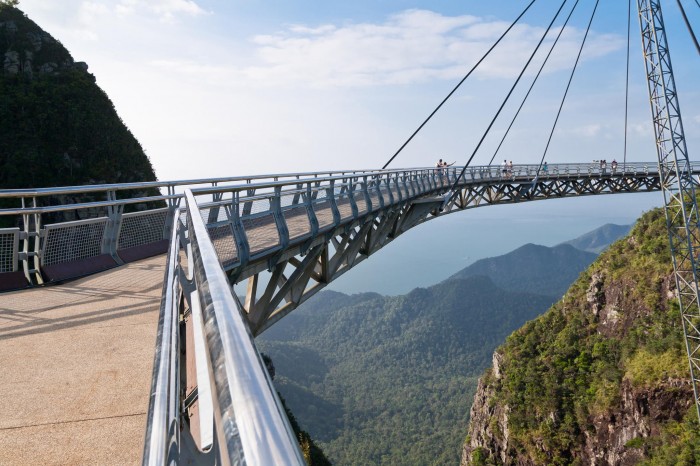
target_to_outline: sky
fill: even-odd
[[[19,8],[67,47],[76,61],[84,61],[115,105],[117,112],[145,149],[160,180],[337,169],[381,167],[525,7],[526,1],[315,0],[20,0]],[[521,83],[478,151],[474,151],[492,118],[555,13],[559,2],[537,2],[505,39],[396,159],[391,167],[431,166],[438,157],[461,164],[475,153],[473,164],[488,163],[564,18],[575,2],[569,0]],[[527,207],[494,207],[492,213],[465,213],[430,222],[391,253],[384,253],[387,266],[403,264],[420,244],[432,267],[443,258],[459,257],[468,262],[493,253],[506,253],[526,240],[553,245],[608,222],[630,223],[643,211],[661,204],[661,194],[612,196],[559,204],[551,201]],[[623,159],[624,138],[627,2],[601,2],[546,158],[549,163]],[[539,163],[595,1],[580,0],[546,69],[497,156],[519,163]],[[674,2],[662,1],[690,155],[700,150],[700,62]],[[656,158],[636,14],[632,22],[628,140],[628,160],[654,162]],[[483,217],[493,217],[493,230],[506,235],[495,249],[465,244],[458,254],[424,246],[433,237],[435,244],[460,242],[460,237],[441,236],[447,229],[457,234],[465,223],[487,225]],[[700,10],[693,1],[683,0],[692,23],[700,30]],[[535,225],[525,228],[533,218],[558,218],[555,226]],[[343,291],[363,291],[367,285],[348,286]],[[396,279],[407,286],[426,280]],[[370,282],[376,277],[362,266]],[[439,265],[442,276],[451,268]],[[400,285],[390,292],[404,292]]]

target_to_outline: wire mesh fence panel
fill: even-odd
[[[46,225],[41,251],[41,264],[45,266],[98,256],[102,254],[102,243],[106,226],[109,218],[104,217],[95,219],[57,224]]]
[[[292,240],[311,234],[311,227],[307,211],[306,206],[302,205],[286,209],[282,212],[286,222],[290,240]]]
[[[380,209],[381,208],[380,199],[380,195],[376,190],[374,187],[370,192],[370,198],[372,209],[372,211],[376,211]]]
[[[280,241],[278,229],[272,214],[269,214],[250,219],[243,219],[243,225],[249,244],[250,255],[252,256],[263,251],[279,245]]]
[[[244,215],[248,215],[247,209],[251,209],[249,213],[251,215],[259,214],[263,212],[270,211],[271,207],[270,198],[264,198],[251,201],[244,201]]]
[[[391,199],[389,194],[389,190],[385,183],[383,182],[382,181],[379,188],[379,192],[378,196],[382,196],[381,197],[385,206],[390,204],[391,203]]]
[[[323,230],[333,225],[334,221],[332,209],[330,201],[326,197],[324,192],[322,197],[319,191],[319,196],[312,204],[314,212],[317,218],[320,230]]]
[[[294,192],[282,193],[280,200],[281,207],[287,207],[291,206],[296,205],[303,202],[301,192],[296,191]]]
[[[354,197],[357,207],[358,211],[358,215],[362,215],[368,213],[367,203],[365,199],[365,195],[363,191],[358,190],[353,193]]]
[[[336,203],[340,214],[341,220],[346,220],[353,217],[352,207],[348,194],[343,194],[336,197]]]
[[[154,210],[134,213],[123,214],[118,241],[118,249],[124,249],[128,248],[156,242],[163,240],[163,236],[168,209],[166,208]]]
[[[19,233],[19,228],[12,228],[10,229],[0,229],[0,273],[11,272],[17,271],[18,267],[18,262],[17,257],[18,253]]]
[[[238,262],[239,258],[235,238],[230,224],[222,224],[224,225],[208,226],[207,231],[217,253],[220,262],[224,268],[226,268]]]
[[[202,218],[205,224],[210,224],[228,221],[229,220],[228,215],[226,211],[226,206],[230,204],[230,200],[229,202],[218,205],[203,207],[199,209]]]

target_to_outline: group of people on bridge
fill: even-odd
[[[600,170],[602,175],[605,175],[607,170],[607,162],[604,158],[599,161],[600,166]],[[618,164],[616,160],[614,158],[611,163],[611,168],[612,174],[615,174],[617,169]],[[594,162],[596,162],[595,159]]]
[[[436,162],[436,166],[438,173],[445,173],[447,167],[454,165],[455,162],[449,163],[449,164],[445,161],[442,160],[444,159],[439,159],[437,163]]]

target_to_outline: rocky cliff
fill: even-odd
[[[480,380],[472,409],[469,431],[462,457],[461,465],[571,465],[700,464],[700,438],[682,335],[682,325],[677,306],[663,213],[657,210],[646,214],[635,226],[628,237],[615,243],[585,271],[563,298],[546,313],[512,334],[493,356],[493,366]]]
[[[75,62],[69,52],[55,39],[13,6],[0,3],[0,188],[20,188],[156,180],[151,163],[136,139],[121,121],[108,97],[96,84],[85,63]]]

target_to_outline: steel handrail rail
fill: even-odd
[[[251,184],[207,187],[195,188],[191,189],[192,193],[196,195],[202,195],[232,192],[237,192],[260,189],[273,188],[316,182],[344,180],[349,178],[349,176],[328,176],[330,177],[298,179],[291,181],[279,181]],[[435,173],[445,175],[447,170],[454,173],[463,167],[451,167],[447,169],[429,167],[416,170],[408,169],[397,170],[390,173],[414,173],[422,175]],[[550,176],[564,173],[553,173],[564,167],[584,167],[587,169],[592,166],[598,166],[598,164],[584,163],[586,164],[555,164],[549,165],[549,172],[540,172],[540,176],[548,175]],[[500,175],[501,167],[492,165],[490,166],[480,166],[468,167],[472,172],[487,171],[497,171],[499,174],[488,178],[494,180],[501,180],[504,178]],[[624,166],[636,168],[644,168],[644,172],[653,173],[657,172],[657,166],[650,167],[648,163],[628,163]],[[533,169],[540,167],[536,165],[524,164],[522,165],[513,165],[513,170],[526,168]],[[619,165],[616,174],[625,174]],[[612,170],[608,167],[605,174],[612,174]],[[363,178],[362,174],[351,177],[354,178]],[[265,194],[273,194],[273,192],[259,194],[264,197]],[[700,162],[696,165],[700,168]],[[241,197],[242,200],[247,198]]]
[[[361,169],[359,170],[334,170],[311,172],[305,172],[278,174],[267,174],[231,177],[188,179],[177,180],[121,183],[65,186],[59,187],[35,188],[0,189],[0,198],[10,198],[33,197],[93,192],[101,192],[119,190],[141,189],[197,185],[198,184],[240,182],[252,180],[275,178],[287,178],[317,175],[349,175],[361,173],[382,173],[391,172],[398,169]]]
[[[230,185],[225,187],[249,187],[255,185],[249,181],[270,179],[289,178],[288,185],[297,182],[319,181],[333,177],[337,179],[367,176],[379,174],[395,174],[413,172],[436,172],[445,170],[440,168],[430,167],[407,168],[382,170],[376,169],[337,171],[306,172],[283,174],[272,174],[236,177],[211,178],[168,181],[162,181],[73,186],[30,189],[6,189],[0,190],[0,198],[18,198],[37,197],[64,194],[72,194],[102,192],[123,190],[183,186],[201,184],[212,184],[228,182],[246,182],[241,184]],[[653,162],[630,162],[618,165],[621,174],[623,167],[656,166]],[[561,166],[586,167],[597,166],[597,163],[584,163],[580,164],[549,164],[550,169]],[[139,198],[156,200],[168,198],[182,198],[183,194],[176,194]],[[467,167],[471,170],[496,170],[502,168],[497,165]],[[527,167],[535,168],[540,166],[532,164],[513,165],[518,168]],[[12,215],[5,209],[0,211],[0,215]],[[201,188],[193,188],[193,191],[212,188]],[[456,167],[451,167],[447,170],[454,170]],[[284,182],[278,180],[270,183]],[[611,172],[611,167],[606,170]],[[304,176],[308,178],[298,178]]]
[[[222,268],[191,190],[187,189],[185,195],[188,223],[188,236],[192,246],[193,268],[205,324],[205,333],[210,366],[210,374],[219,452],[221,456],[233,460],[243,458],[248,465],[265,465],[280,464],[301,466],[305,463],[294,434],[262,360],[256,348],[247,322],[235,302],[230,285]]]
[[[179,407],[177,382],[180,377],[172,371],[178,367],[177,358],[179,350],[177,345],[179,288],[178,283],[178,261],[180,240],[177,216],[173,221],[173,233],[170,240],[163,285],[152,375],[142,463],[143,466],[158,466],[169,464],[173,453],[171,446],[175,446],[177,451],[179,429],[178,410],[173,410],[172,406]]]

